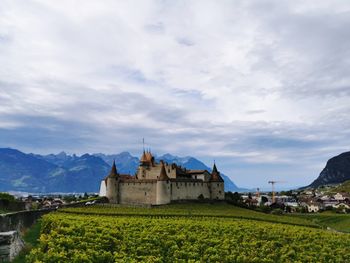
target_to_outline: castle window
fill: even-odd
[[[193,183],[193,186],[195,186],[195,183]]]
[[[219,191],[219,194],[221,194],[221,191]]]
[[[170,173],[170,168],[168,168],[168,173]]]
[[[145,192],[145,197],[147,194],[147,192]]]
[[[195,179],[197,179],[197,175],[195,175]]]
[[[219,184],[216,185],[219,187]]]

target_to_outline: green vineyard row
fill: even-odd
[[[330,232],[314,228],[282,224],[225,218],[203,217],[166,217],[158,218],[154,217],[106,216],[75,214],[62,213],[58,212],[44,216],[42,224],[42,231],[39,244],[27,257],[28,262],[155,262],[350,262],[350,254],[347,250],[350,246],[350,235]]]
[[[256,220],[260,221],[273,222],[314,227],[320,227],[319,225],[305,217],[299,217],[284,215],[274,215],[262,213],[247,209],[225,204],[173,204],[171,205],[148,208],[105,205],[87,207],[73,208],[66,208],[60,211],[68,213],[76,213],[90,215],[95,215],[134,216],[163,216],[174,217],[178,216],[183,217],[196,217],[200,216],[211,217],[229,218],[248,219]]]

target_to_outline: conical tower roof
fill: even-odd
[[[147,162],[147,158],[145,150],[144,150],[142,155],[140,159],[140,162],[143,163]]]
[[[159,181],[165,181],[169,180],[169,177],[167,175],[164,163],[165,162],[161,161],[162,166],[161,167],[160,176],[158,178]]]
[[[111,170],[108,176],[109,177],[118,177],[117,169],[116,166],[115,161],[114,159],[113,164]]]
[[[211,175],[211,181],[215,181],[222,182],[224,181],[220,175],[220,173],[217,169],[215,162],[214,163]]]

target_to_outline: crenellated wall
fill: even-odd
[[[161,204],[170,203],[171,201],[188,200],[208,199],[223,200],[224,198],[224,184],[220,182],[185,181],[179,181],[175,182],[170,180],[161,182],[156,180],[134,180],[136,181],[120,182],[116,194],[118,193],[119,204]],[[164,188],[159,186],[164,183]]]

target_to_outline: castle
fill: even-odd
[[[211,173],[206,170],[188,170],[175,164],[169,164],[162,161],[157,163],[150,151],[143,151],[136,174],[133,176],[126,174],[119,174],[114,161],[112,168],[108,176],[101,182],[100,195],[105,196],[109,199],[110,203],[125,204],[145,204],[156,205],[167,204],[175,201],[184,200],[197,200],[201,199],[220,200],[224,200],[224,181],[220,175],[215,164]]]

